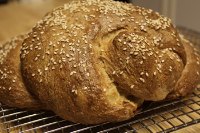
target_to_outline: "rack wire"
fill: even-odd
[[[133,118],[129,120],[123,122],[115,123],[106,123],[98,125],[92,125],[88,126],[77,123],[73,123],[62,119],[58,116],[51,112],[41,111],[31,111],[23,110],[15,108],[10,108],[4,105],[0,104],[0,132],[3,133],[66,133],[70,132],[75,133],[120,133],[124,132],[128,133],[137,132],[147,132],[151,133],[156,132],[168,132],[175,131],[182,128],[195,124],[200,123],[200,88],[197,88],[191,95],[183,99],[179,99],[171,101],[153,102],[148,102],[143,105],[143,110],[139,113]],[[200,34],[186,29],[181,27],[179,27],[180,32],[184,34],[193,44],[200,46]]]

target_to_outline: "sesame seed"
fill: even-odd
[[[91,75],[88,73],[85,74],[89,77]]]
[[[158,68],[161,68],[162,67],[161,64],[158,64]]]
[[[172,72],[172,66],[169,66],[169,71]]]
[[[73,76],[71,75],[76,74],[76,71],[72,71],[71,73],[70,71],[70,76]]]
[[[154,77],[157,73],[155,72],[153,73]]]
[[[142,57],[145,61],[146,57],[145,56]]]
[[[121,76],[123,73],[123,71],[121,71],[120,74]]]
[[[73,93],[77,94],[77,90],[74,90],[73,88],[72,93]]]
[[[85,90],[89,87],[83,87],[84,91]]]
[[[36,58],[33,60],[37,61],[38,59],[38,57],[34,57]]]
[[[123,51],[126,51],[127,49],[128,48],[123,48]]]
[[[150,74],[146,73],[146,76],[149,77],[149,75]]]
[[[45,67],[45,71],[49,70],[48,69],[48,67]]]
[[[129,88],[133,89],[135,85],[131,85],[131,87]]]
[[[143,82],[144,84],[145,82],[145,80],[143,78],[139,78],[139,80]]]
[[[44,52],[49,55],[51,53],[48,51]]]
[[[144,75],[144,72],[141,72],[140,75]]]
[[[134,52],[134,54],[135,56],[139,54],[138,52]]]

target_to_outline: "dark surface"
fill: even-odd
[[[0,0],[0,4],[4,4],[8,2],[8,0]]]
[[[130,2],[130,0],[115,0],[117,1],[128,2]]]

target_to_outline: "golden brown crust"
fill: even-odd
[[[94,124],[106,122],[115,122],[128,119],[135,115],[138,107],[142,104],[144,100],[157,101],[164,100],[168,95],[168,98],[187,95],[196,86],[200,79],[199,74],[199,57],[188,43],[181,38],[171,23],[169,19],[159,15],[159,14],[150,10],[128,4],[108,0],[106,1],[87,0],[79,2],[72,2],[56,9],[46,15],[32,30],[24,41],[21,50],[21,72],[27,89],[38,98],[43,105],[48,109],[53,111],[64,119],[85,124]],[[195,75],[195,79],[190,78]]]
[[[33,93],[46,105],[48,109],[52,110],[62,117],[69,120],[86,124],[92,124],[106,122],[112,122],[124,120],[133,116],[137,108],[143,100],[150,100],[157,101],[165,99],[167,95],[179,87],[174,88],[177,82],[181,76],[185,65],[187,66],[186,52],[180,38],[175,29],[167,18],[161,16],[153,11],[127,4],[111,1],[99,1],[89,0],[82,2],[73,2],[68,5],[58,8],[47,14],[43,20],[35,27],[23,44],[21,57],[22,65],[22,72],[29,89]]]
[[[24,40],[25,36],[19,36],[15,38],[14,38],[10,41],[5,43],[0,46],[0,98],[0,102],[13,107],[24,108],[30,108],[34,109],[39,108],[41,107],[38,101],[36,101],[30,93],[29,93],[24,85],[21,74],[20,67],[20,52],[22,41]]]
[[[176,98],[178,97],[187,95],[191,93],[195,89],[193,88],[197,88],[197,86],[200,82],[200,55],[199,53],[191,43],[182,36],[182,42],[186,52],[186,64],[183,71],[182,72],[181,76],[177,82],[175,87],[174,91],[171,92],[171,94],[169,94],[168,98]]]
[[[144,37],[132,32],[124,32],[118,35],[108,46],[109,47],[106,54],[102,57],[107,63],[107,70],[110,76],[117,85],[121,88],[128,94],[146,100],[152,100],[154,101],[163,100],[173,89],[182,72],[184,65],[181,59],[177,54],[172,51],[168,49],[161,49],[155,46],[151,41]]]

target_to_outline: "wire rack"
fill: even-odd
[[[118,123],[106,123],[98,125],[92,125],[88,126],[76,123],[72,123],[68,121],[64,120],[60,118],[52,112],[40,111],[30,111],[13,108],[10,108],[4,105],[0,104],[0,133],[66,133],[70,132],[75,133],[97,133],[95,132],[104,133],[120,133],[125,132],[129,133],[136,132],[169,132],[177,130],[200,122],[200,88],[197,88],[191,95],[183,99],[179,99],[171,101],[155,102],[148,102],[144,103],[142,111],[133,118],[127,121],[122,122]],[[196,45],[200,45],[200,34],[186,29],[181,27],[179,27],[180,32],[182,33]]]

